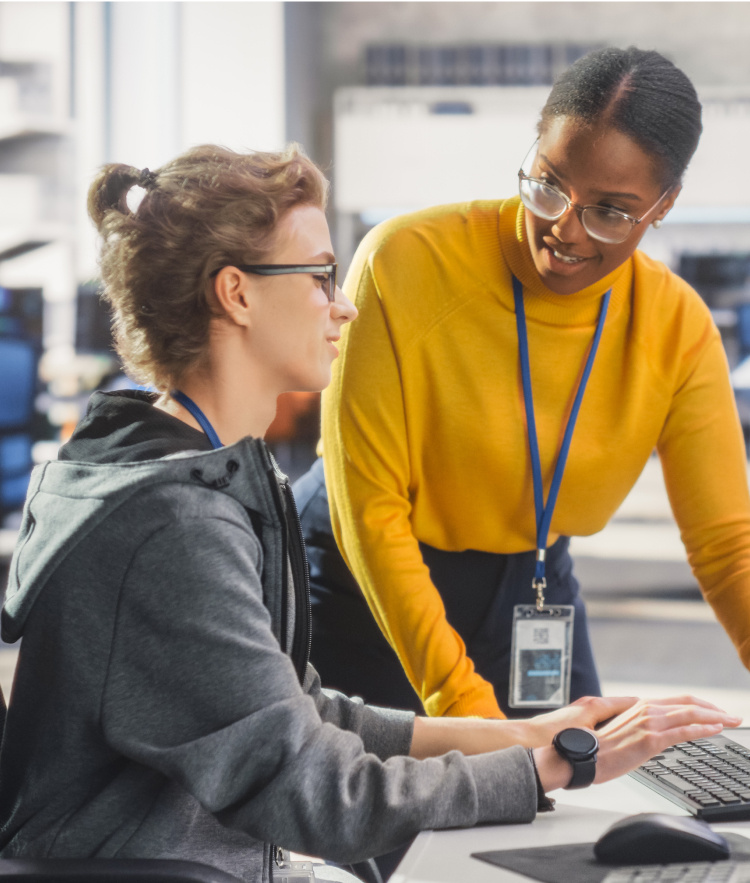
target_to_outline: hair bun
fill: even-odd
[[[147,167],[141,170],[137,183],[141,188],[148,190],[152,189],[156,185],[157,173],[150,171]]]
[[[88,196],[88,211],[90,217],[101,234],[106,215],[112,210],[125,214],[129,213],[127,202],[127,193],[138,181],[141,174],[135,167],[119,164],[108,164],[101,168],[90,186]]]

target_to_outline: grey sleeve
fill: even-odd
[[[331,723],[342,729],[356,733],[362,739],[365,751],[375,754],[382,760],[387,760],[390,756],[408,754],[411,746],[415,716],[412,712],[366,705],[357,697],[350,698],[337,691],[322,688],[319,675],[312,665],[308,665],[304,686],[304,690],[314,701],[319,715],[323,721]]]
[[[393,849],[423,829],[470,825],[492,821],[531,821],[537,808],[534,775],[526,750],[519,748],[470,758],[456,752],[422,762],[400,755],[385,760],[367,751],[358,727],[366,739],[383,747],[404,742],[405,723],[328,696],[314,698],[302,690],[292,664],[274,638],[258,574],[260,550],[253,532],[238,519],[182,518],[147,539],[135,555],[122,588],[102,706],[102,727],[112,748],[178,783],[223,824],[244,830],[256,838],[333,860],[350,861]]]

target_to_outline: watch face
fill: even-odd
[[[589,732],[585,730],[577,728],[568,728],[557,734],[557,740],[561,747],[572,754],[583,756],[587,756],[593,754],[598,748],[598,742],[595,736]]]

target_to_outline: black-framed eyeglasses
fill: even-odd
[[[671,188],[665,191],[653,206],[640,217],[634,217],[620,210],[606,206],[590,205],[583,206],[573,202],[568,196],[554,185],[545,180],[528,175],[524,171],[530,156],[538,144],[537,140],[528,153],[518,173],[519,179],[519,194],[524,205],[531,213],[545,220],[556,221],[572,208],[575,209],[585,230],[593,239],[610,244],[618,244],[627,239],[637,225],[659,205]]]
[[[336,294],[337,262],[327,264],[231,264],[225,266],[234,266],[242,272],[265,276],[272,276],[292,274],[304,274],[309,273],[319,280],[329,302],[334,302]],[[223,267],[210,272],[209,278],[215,277]]]

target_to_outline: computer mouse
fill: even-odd
[[[601,862],[611,864],[627,864],[631,865],[661,863],[723,860],[729,857],[730,849],[726,839],[714,831],[703,821],[693,817],[654,813],[644,813],[625,818],[615,823],[601,835],[594,847],[595,856]]]

